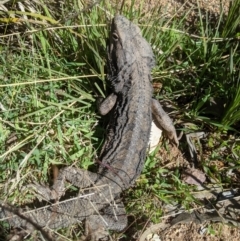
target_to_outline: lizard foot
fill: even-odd
[[[108,240],[109,233],[108,232],[103,226],[98,226],[97,228],[93,228],[91,224],[86,219],[85,226],[85,235],[83,235],[80,239],[80,241],[91,241]]]

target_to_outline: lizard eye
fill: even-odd
[[[117,33],[113,32],[112,37],[114,41],[118,41],[119,37],[118,37]]]

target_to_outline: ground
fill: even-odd
[[[196,14],[196,10],[198,9],[198,3],[200,8],[204,11],[206,11],[216,15],[216,16],[219,15],[220,11],[220,2],[221,2],[224,13],[227,13],[229,5],[231,1],[227,0],[210,0],[212,1],[204,0],[197,0],[199,1],[193,0],[146,0],[148,1],[144,1],[143,9],[146,11],[151,12],[151,10],[156,9],[156,7],[160,7],[161,5],[162,13],[172,17],[172,16],[181,14],[191,9],[191,12],[190,17],[192,14],[192,16]],[[143,1],[139,0],[134,1],[137,7]],[[131,0],[125,0],[127,1],[125,2],[130,4]]]
[[[151,241],[159,241],[161,237],[161,241],[168,240],[205,240],[239,240],[240,236],[240,232],[237,228],[228,226],[221,223],[213,223],[207,222],[201,225],[192,223],[182,224],[175,225],[164,232],[155,232],[157,238],[148,240]],[[135,4],[139,6],[141,1],[143,4],[143,11],[148,12],[150,17],[151,11],[161,6],[163,18],[165,16],[170,19],[180,16],[183,12],[189,11],[189,21],[196,20],[199,14],[199,7],[204,18],[206,12],[218,19],[220,12],[220,0],[214,0],[210,1],[206,0],[191,1],[177,0],[135,0]],[[170,170],[175,168],[176,169],[191,166],[185,152],[181,148],[169,145],[168,150],[161,148],[158,154],[161,158],[162,162],[159,165],[163,168]],[[229,3],[232,1],[222,0],[222,8],[225,14],[227,14]],[[143,231],[152,225],[148,223],[144,220],[145,227]],[[122,1],[115,1],[116,3],[120,3],[118,6],[120,10]],[[132,235],[130,240],[139,240]],[[125,0],[126,5],[127,4],[132,0]],[[129,229],[131,229],[134,225],[129,224]],[[181,146],[184,140],[180,140]],[[203,155],[209,155],[206,151]],[[219,160],[219,165],[221,165],[221,160]],[[158,221],[162,223],[162,220]],[[177,122],[176,118],[174,121]],[[155,83],[156,85],[160,83]]]
[[[148,235],[148,239],[144,239],[147,241],[179,241],[177,240],[186,241],[236,241],[240,240],[240,230],[236,227],[216,222],[217,223],[207,221],[199,225],[193,222],[177,224],[165,230],[157,229],[159,231],[152,232],[151,235]],[[172,146],[168,151],[161,149],[158,154],[165,161],[161,164],[166,168],[183,167],[187,168],[189,165],[189,163],[180,150],[175,146]],[[152,226],[154,224],[149,224],[146,229]],[[164,219],[164,215],[163,218],[159,224],[162,224]]]
[[[207,222],[203,224],[188,223],[186,224],[179,224],[172,227],[165,231],[160,232],[156,233],[155,237],[149,237],[148,241],[175,241],[179,240],[184,241],[228,241],[236,241],[240,240],[240,231],[238,228],[225,225],[221,223],[215,223]],[[220,1],[222,4],[222,8],[225,14],[227,14],[229,5],[231,1],[223,0],[224,1],[215,0],[211,1],[205,0],[194,1],[194,0],[189,1],[179,0],[172,0],[168,1],[164,0],[148,0],[150,1],[145,1],[144,10],[148,12],[157,7],[162,6],[162,12],[168,16],[177,16],[181,14],[185,11],[191,11],[189,17],[195,17],[198,13],[198,4],[203,12],[208,12],[218,18],[220,11]],[[176,163],[180,166],[187,166],[188,164],[187,160],[183,156],[181,152],[175,147],[171,147],[173,149],[167,152],[160,150],[159,155],[162,155],[162,160],[166,160],[166,163],[161,163],[166,167],[173,167]],[[142,1],[136,1],[136,5],[137,4]]]
[[[193,241],[191,240],[198,241],[238,241],[240,238],[240,232],[237,228],[233,227],[231,227],[218,223],[212,224],[208,223],[199,225],[194,223],[182,224],[177,225],[167,231],[162,240],[167,241],[173,241],[177,240],[186,241]],[[204,233],[202,234],[199,232],[203,231]],[[207,233],[212,231],[212,234]]]

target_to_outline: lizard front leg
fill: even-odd
[[[176,132],[175,128],[171,119],[168,115],[163,109],[159,102],[155,99],[152,99],[152,113],[153,119],[158,128],[162,129],[167,135],[170,140],[174,142],[178,147],[179,143]]]
[[[105,115],[113,108],[115,104],[117,99],[117,95],[114,93],[111,94],[99,104],[98,110],[101,115]]]

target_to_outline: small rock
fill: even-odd
[[[200,186],[205,182],[206,178],[205,174],[201,171],[198,169],[192,168],[188,168],[182,175],[182,180],[187,183],[190,184]]]

